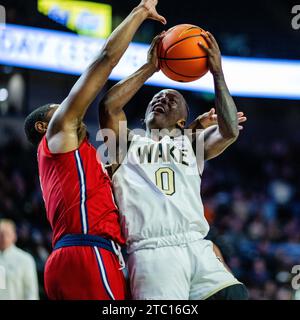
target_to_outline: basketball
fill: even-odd
[[[197,26],[189,24],[181,24],[169,29],[158,45],[158,57],[160,69],[170,79],[180,82],[189,82],[194,81],[202,77],[208,72],[207,57],[206,52],[197,44],[201,41],[204,46],[208,46],[205,40],[200,34],[205,30]]]

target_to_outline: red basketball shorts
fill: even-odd
[[[127,293],[126,282],[122,270],[120,270],[120,265],[118,257],[112,252],[108,250],[94,246],[72,246],[58,249],[53,251],[46,263],[44,276],[46,293],[49,299],[54,300],[123,300],[127,298]]]

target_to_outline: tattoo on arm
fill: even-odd
[[[218,120],[219,130],[221,134],[225,138],[237,138],[239,131],[238,127],[237,110],[236,106],[230,94],[225,81],[223,73],[219,75],[214,75],[215,97],[215,104],[218,116]]]

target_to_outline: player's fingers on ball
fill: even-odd
[[[210,49],[205,46],[200,40],[198,43],[198,45],[207,53],[211,52],[210,51]]]
[[[247,121],[247,117],[241,117],[239,120],[240,123],[243,122]]]
[[[216,40],[215,39],[212,33],[208,31],[206,31],[207,34],[209,38],[211,38],[212,40]]]
[[[243,130],[243,126],[240,126],[239,124],[238,128],[239,130]]]
[[[207,33],[208,32],[203,31],[202,30],[200,34],[207,42],[212,43],[211,39],[210,38]]]
[[[217,50],[220,51],[219,46],[217,42],[214,37],[210,34],[211,36],[209,38],[212,44],[212,47]]]
[[[204,38],[208,38],[208,37],[207,33],[203,30],[204,31],[201,31],[200,35],[204,37]]]
[[[205,40],[208,45],[209,48],[213,48],[214,44],[213,43],[209,37],[205,37],[203,36]]]
[[[159,41],[160,42],[164,35],[160,34],[158,35],[153,39],[152,46],[154,46],[158,45]]]
[[[155,46],[156,44],[156,42],[155,37],[152,42],[148,51],[149,52],[151,52]]]
[[[164,35],[160,34],[158,35],[154,38],[154,42],[156,43],[160,41],[163,37],[163,36]]]
[[[237,115],[240,117],[244,115],[244,113],[242,112],[237,112]]]
[[[215,40],[212,34],[208,31],[206,31],[207,38],[211,40],[209,41],[214,41]]]
[[[218,45],[218,44],[215,38],[212,34],[212,32],[211,34],[208,30],[207,32],[209,39],[217,45]]]

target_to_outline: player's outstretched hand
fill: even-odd
[[[218,118],[216,113],[215,108],[211,108],[211,110],[197,117],[192,123],[189,127],[189,129],[195,130],[196,129],[205,129],[211,126],[219,124],[218,123]],[[238,112],[237,115],[238,116],[239,130],[243,130],[243,126],[239,124],[246,122],[247,118],[243,112]]]
[[[243,129],[243,126],[239,124],[246,122],[247,121],[247,117],[243,115],[245,114],[243,112],[239,112],[237,113],[238,117],[238,125],[239,123],[238,127],[240,131],[241,130]]]
[[[164,31],[158,35],[154,38],[148,51],[147,63],[148,63],[150,67],[153,67],[155,71],[159,71],[159,66],[157,54],[157,48],[159,43],[164,36],[165,35],[165,31]]]
[[[223,73],[222,68],[221,57],[221,53],[217,42],[214,37],[210,32],[206,31],[201,31],[201,36],[206,40],[208,47],[205,46],[203,42],[200,41],[198,44],[207,54],[208,60],[208,65],[210,72],[214,75],[219,75]]]
[[[165,18],[157,12],[156,8],[158,1],[159,0],[142,0],[140,4],[139,5],[140,7],[144,7],[148,12],[148,18],[154,20],[158,21],[164,24],[166,24],[167,23]]]

